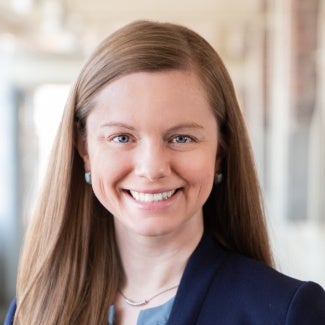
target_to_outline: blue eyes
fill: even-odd
[[[184,135],[178,135],[171,137],[168,141],[169,143],[174,144],[184,144],[196,142],[196,141],[192,136]],[[121,134],[111,138],[111,141],[116,143],[123,144],[127,144],[134,141],[132,138],[132,136],[125,134]]]
[[[178,136],[173,137],[171,142],[174,143],[188,143],[193,141],[193,138],[185,135],[178,135]]]
[[[128,143],[130,141],[130,137],[127,135],[117,135],[119,136],[115,136],[113,139],[114,142],[121,143]]]

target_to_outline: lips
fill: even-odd
[[[174,193],[175,195],[176,190],[172,190],[158,193],[146,193],[130,190],[129,192],[134,199],[139,202],[158,202],[163,201],[169,199]]]

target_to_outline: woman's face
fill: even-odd
[[[113,215],[117,231],[124,229],[141,235],[150,236],[163,235],[179,231],[183,232],[203,229],[202,207],[211,192],[215,174],[218,134],[216,121],[201,84],[193,72],[175,71],[149,73],[145,72],[135,73],[123,77],[109,84],[96,96],[94,108],[87,119],[87,143],[85,148],[81,150],[87,172],[91,171],[93,191],[99,200]]]

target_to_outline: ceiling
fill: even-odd
[[[102,38],[117,28],[131,21],[138,19],[145,19],[176,22],[192,27],[213,43],[217,34],[228,28],[237,28],[251,19],[252,15],[258,14],[261,10],[261,5],[267,0],[177,0],[161,0],[157,1],[149,0],[121,0],[117,1],[109,0],[94,0],[90,1],[74,0],[0,0],[0,37],[10,39],[23,48],[33,51],[41,50],[46,52],[61,53],[88,52]]]

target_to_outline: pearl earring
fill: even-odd
[[[90,185],[92,183],[91,180],[91,172],[85,172],[85,182]]]
[[[217,175],[216,173],[215,181],[214,181],[216,185],[221,183],[223,178],[223,174],[222,173],[218,173]]]

